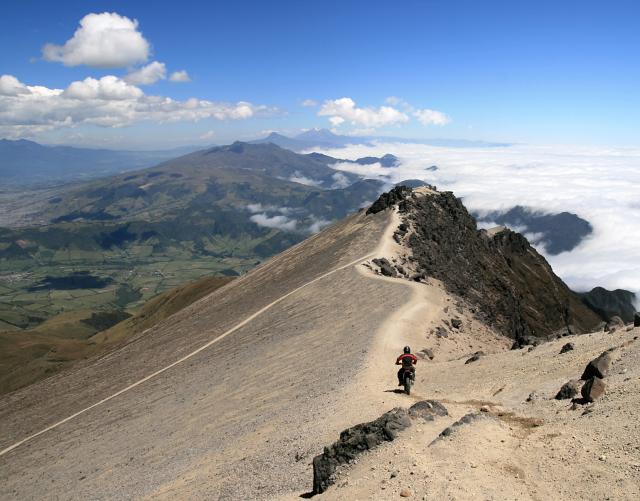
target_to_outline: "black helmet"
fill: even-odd
[[[407,354],[411,353],[411,350],[409,346],[405,346],[403,351],[404,351],[405,354]]]

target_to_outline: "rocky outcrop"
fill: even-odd
[[[570,290],[553,272],[549,264],[528,242],[522,235],[506,229],[493,234],[477,229],[475,221],[457,198],[450,191],[426,196],[402,192],[404,199],[398,203],[405,216],[405,222],[414,229],[407,239],[418,273],[441,280],[450,292],[465,299],[477,308],[482,320],[515,340],[514,347],[519,347],[562,334],[587,332],[602,320],[582,302],[580,297]],[[397,199],[398,193],[383,200]]]
[[[640,325],[640,313],[636,313],[634,316],[634,327],[639,327]]]
[[[407,409],[395,408],[373,421],[357,425],[342,432],[338,441],[325,449],[323,454],[316,456],[313,460],[313,471],[314,475],[313,486],[313,493],[318,494],[323,492],[335,481],[334,474],[339,465],[351,462],[361,453],[374,448],[386,441],[391,441],[395,439],[398,433],[411,425],[411,421]]]
[[[366,214],[375,214],[393,206],[404,200],[405,196],[410,194],[412,191],[410,187],[400,185],[395,187],[391,190],[380,195],[380,197],[367,209]]]
[[[340,435],[340,439],[330,446],[325,448],[324,452],[313,459],[313,494],[318,494],[323,492],[335,482],[335,472],[339,466],[352,462],[363,452],[372,449],[385,442],[395,440],[399,432],[409,427],[412,423],[411,419],[433,420],[435,417],[448,415],[446,408],[436,401],[428,400],[416,403],[408,409],[396,408],[387,412],[373,421],[356,425],[343,431]]]
[[[376,258],[371,261],[380,268],[380,273],[385,276],[396,277],[398,273],[391,263],[385,258]]]

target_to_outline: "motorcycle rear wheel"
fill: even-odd
[[[410,375],[406,375],[404,379],[404,390],[407,395],[410,395],[411,389],[412,379]]]

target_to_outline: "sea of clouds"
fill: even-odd
[[[640,293],[640,148],[513,145],[502,147],[459,148],[397,143],[378,143],[373,145],[353,145],[345,148],[314,150],[338,158],[355,159],[365,156],[381,156],[389,152],[400,158],[400,166],[393,168],[384,168],[380,164],[366,165],[339,163],[334,168],[393,183],[408,179],[420,179],[437,186],[439,190],[450,190],[463,199],[468,209],[480,212],[510,208],[519,204],[547,213],[570,211],[589,221],[595,231],[572,251],[546,257],[557,274],[575,290],[583,291],[599,285],[610,289],[621,288]],[[439,166],[437,171],[425,170],[432,165]]]

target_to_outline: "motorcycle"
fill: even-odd
[[[405,393],[410,396],[411,388],[413,384],[415,376],[411,368],[405,368],[407,369],[403,369],[402,378]]]

